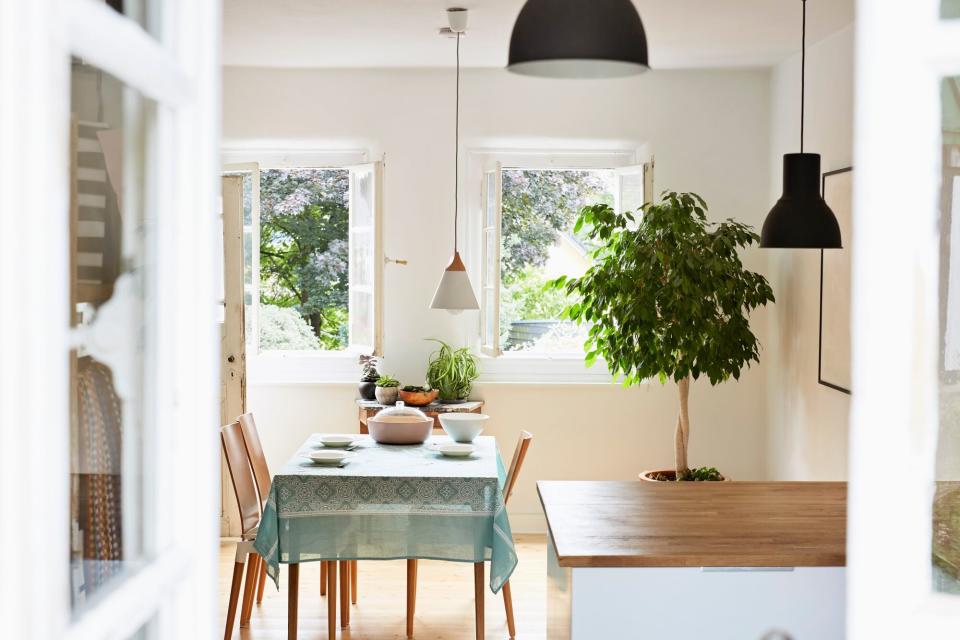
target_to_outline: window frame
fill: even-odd
[[[227,147],[221,151],[221,162],[224,172],[239,171],[244,167],[257,166],[259,172],[270,169],[291,169],[298,168],[356,170],[366,167],[372,167],[376,184],[374,208],[374,281],[373,354],[382,354],[383,316],[383,184],[384,162],[370,160],[367,150],[353,149],[337,150]],[[247,383],[260,385],[344,382],[356,380],[360,370],[358,356],[370,350],[349,346],[343,350],[260,350],[258,332],[247,345]],[[260,220],[258,215],[252,222],[252,241],[259,242]],[[252,282],[252,298],[259,301],[259,279]],[[254,331],[259,331],[258,313],[254,313],[252,324]],[[258,278],[260,264],[254,264],[253,277]],[[253,252],[256,258],[259,254],[258,245]]]
[[[485,229],[485,192],[486,174],[498,164],[501,171],[513,169],[554,170],[618,170],[622,168],[647,164],[653,167],[653,159],[648,146],[630,148],[558,149],[473,149],[469,151],[467,175],[469,179],[468,235],[470,254],[466,258],[468,269],[477,276],[477,282],[485,283],[486,266]],[[506,353],[483,344],[484,302],[481,298],[481,310],[473,340],[481,362],[480,382],[509,383],[571,383],[600,384],[613,382],[608,368],[601,358],[591,367],[586,367],[583,354],[542,354]],[[499,307],[496,318],[499,324]]]

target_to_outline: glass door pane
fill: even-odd
[[[960,594],[960,78],[944,79],[942,86],[942,175],[940,209],[940,318],[941,334],[939,427],[933,512],[933,587],[936,592]]]
[[[153,224],[144,206],[146,130],[153,117],[153,106],[119,80],[77,58],[71,68],[70,177],[70,207],[65,217],[70,229],[70,324],[75,334],[75,349],[69,353],[71,422],[68,428],[71,455],[69,472],[71,537],[69,553],[71,600],[75,614],[82,611],[147,560],[150,545],[151,457],[143,455],[144,435],[151,431],[149,384],[154,342],[151,319],[158,315],[151,298],[153,263],[151,257]]]

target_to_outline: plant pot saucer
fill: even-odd
[[[655,480],[656,476],[661,475],[670,478],[670,481],[675,481],[676,475],[676,471],[672,469],[665,470],[647,470],[643,471],[639,474],[639,478],[641,481],[654,482],[666,482],[663,480]],[[726,476],[722,476],[722,482],[731,482],[730,478]]]

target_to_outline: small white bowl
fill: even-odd
[[[475,450],[474,446],[470,444],[447,443],[445,444],[441,444],[436,447],[439,452],[445,456],[452,457],[461,458],[470,456]]]
[[[308,453],[307,456],[310,460],[317,464],[334,466],[341,464],[350,457],[350,454],[344,451],[326,450],[319,450]]]
[[[485,422],[489,419],[488,415],[473,413],[442,413],[437,416],[444,430],[455,442],[462,443],[471,443],[481,434],[485,426]]]
[[[336,448],[342,448],[350,446],[354,442],[354,438],[351,436],[337,435],[320,435],[320,441],[325,447]]]

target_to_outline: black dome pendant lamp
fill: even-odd
[[[554,78],[611,78],[639,74],[649,69],[647,43],[644,28],[639,15],[631,0],[527,0],[515,22],[510,42],[508,70],[517,74]]]
[[[783,194],[767,215],[762,228],[760,246],[766,248],[807,248],[822,249],[841,248],[841,234],[837,219],[824,200],[820,191],[820,177],[821,155],[813,153],[804,153],[805,51],[806,0],[801,0],[803,5],[801,86],[800,153],[788,153],[783,156]]]

